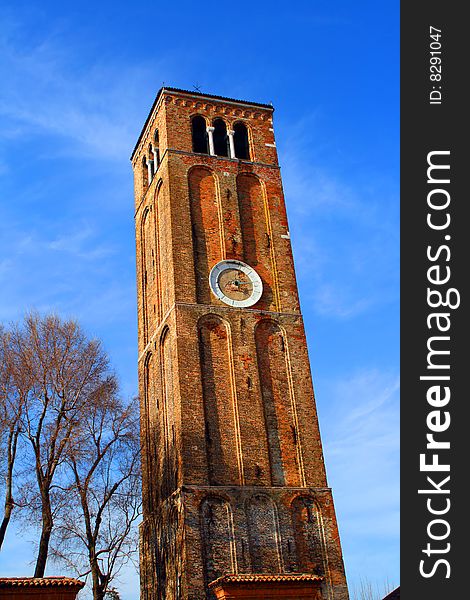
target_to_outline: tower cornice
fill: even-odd
[[[215,95],[202,93],[203,92],[192,91],[171,87],[162,87],[158,92],[137,141],[130,158],[131,162],[132,161],[139,147],[141,141],[145,134],[145,132],[153,114],[159,104],[162,100],[165,94],[172,96],[176,96],[180,95],[201,100],[205,99],[212,102],[221,102],[221,103],[247,107],[260,108],[274,112],[274,108],[271,104],[261,103]]]

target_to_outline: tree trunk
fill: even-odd
[[[53,521],[50,506],[45,506],[43,510],[42,528],[37,559],[34,575],[34,577],[44,577],[45,570],[48,556],[50,539],[53,525]]]
[[[6,531],[10,520],[13,507],[13,502],[11,498],[7,498],[5,503],[5,507],[4,516],[2,522],[0,526],[0,549],[1,549],[5,536]]]
[[[92,576],[93,596],[93,600],[104,600],[106,584],[103,584],[102,577],[98,565],[96,558],[92,557],[90,561]]]
[[[105,594],[103,587],[104,586],[98,585],[97,587],[93,586],[93,600],[104,600]]]
[[[1,549],[10,520],[14,504],[13,499],[12,485],[13,479],[13,469],[16,456],[17,443],[19,431],[15,424],[14,428],[10,427],[10,432],[8,442],[8,464],[6,476],[5,505],[4,516],[0,528],[0,549]]]

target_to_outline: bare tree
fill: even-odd
[[[126,406],[116,397],[112,384],[97,391],[91,400],[80,431],[70,448],[67,461],[72,473],[73,483],[67,511],[63,511],[58,518],[54,538],[54,555],[76,571],[81,576],[91,574],[94,600],[102,600],[106,597],[118,597],[116,590],[109,585],[118,574],[122,566],[138,552],[136,521],[141,513],[140,472],[140,445],[138,425],[138,406],[135,400]]]
[[[358,584],[354,587],[352,595],[352,600],[381,600],[396,587],[386,579],[379,584],[377,581],[373,582],[367,578],[361,578]]]
[[[74,440],[78,437],[82,422],[91,398],[104,386],[114,384],[114,377],[109,368],[109,361],[98,340],[88,340],[79,325],[72,320],[63,320],[53,315],[42,317],[37,314],[29,314],[22,325],[11,329],[11,345],[15,367],[14,384],[17,390],[24,390],[21,415],[22,434],[30,445],[36,491],[32,493],[32,484],[23,486],[29,492],[23,500],[30,516],[40,515],[41,531],[34,577],[44,576],[55,517],[68,498],[61,483],[68,451]]]

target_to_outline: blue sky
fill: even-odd
[[[386,579],[398,585],[399,481],[398,477],[399,311],[398,110],[399,2],[246,2],[110,3],[27,2],[3,0],[0,13],[0,322],[15,320],[31,307],[78,318],[90,334],[102,338],[118,372],[126,396],[136,393],[136,308],[133,213],[133,185],[129,156],[158,89],[164,84],[189,89],[197,84],[204,92],[275,104],[274,122],[322,432],[329,483],[333,488],[348,578],[352,589],[364,578],[381,587]],[[31,532],[25,531],[0,555],[0,574],[32,574]],[[137,579],[129,570],[122,578],[123,599],[138,600]],[[51,565],[48,575],[61,570]]]

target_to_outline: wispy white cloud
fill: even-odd
[[[393,375],[375,370],[364,370],[343,380],[327,383],[327,389],[329,412],[334,411],[337,417],[327,434],[329,452],[337,456],[341,460],[354,460],[350,452],[367,456],[371,447],[382,448],[384,453],[389,453],[388,458],[396,459],[395,452],[398,448],[398,403],[399,381],[398,375]],[[372,453],[367,460],[368,465],[371,461],[382,462],[383,457]]]
[[[315,135],[320,115],[313,113],[295,123],[282,125],[286,133],[281,154],[283,180],[287,201],[294,253],[302,298],[320,315],[341,320],[351,319],[397,299],[398,287],[398,197],[395,183],[384,180],[370,172],[364,181],[353,170],[351,159],[343,159],[350,171],[348,180],[344,174],[348,168],[334,169],[331,165],[342,161],[325,160],[324,155],[336,154],[335,147],[315,144]],[[362,172],[368,172],[362,164]]]
[[[60,309],[67,313],[73,312],[78,315],[100,298],[108,309],[100,312],[100,318],[109,317],[134,302],[134,292],[133,269],[129,269],[124,273],[119,268],[119,253],[123,251],[118,248],[115,241],[102,240],[102,232],[92,224],[56,221],[39,231],[36,226],[25,232],[8,224],[0,227],[4,247],[8,249],[8,255],[0,263],[0,281],[3,291],[0,307],[0,320],[9,320],[18,315],[18,310],[22,305],[24,311],[33,306],[40,310]],[[123,288],[128,295],[128,301],[124,305]]]
[[[356,581],[366,574],[374,581],[374,561],[390,561],[390,573],[396,572],[398,557],[399,523],[399,381],[397,373],[364,368],[341,380],[324,382],[321,389],[319,407],[327,469],[329,474],[329,483],[333,488],[340,527],[343,534],[343,549],[351,578]],[[359,556],[356,551],[358,539],[364,540],[367,549]]]
[[[113,254],[117,251],[112,243],[105,244],[96,242],[96,232],[88,225],[85,224],[80,227],[76,227],[71,231],[66,233],[62,233],[53,239],[44,243],[45,248],[52,251],[72,255],[78,259],[91,260],[100,260]]]
[[[351,290],[346,290],[341,286],[335,286],[328,283],[318,285],[313,297],[313,305],[318,314],[324,316],[342,319],[348,319],[364,312],[374,303],[374,299],[370,297],[355,297]]]
[[[0,304],[0,320],[12,320],[31,308],[60,310],[90,319],[92,314],[85,307],[101,299],[108,310],[102,310],[99,318],[109,319],[129,309],[135,297],[133,286],[133,259],[122,268],[122,250],[129,243],[132,257],[132,221],[125,230],[119,219],[124,207],[132,215],[132,187],[128,157],[136,136],[133,124],[141,121],[136,114],[136,100],[150,71],[148,65],[127,65],[97,60],[81,63],[81,46],[68,43],[59,20],[31,35],[7,13],[0,36],[0,123],[6,134],[0,144],[0,169],[6,177],[0,212],[0,283],[3,289]],[[124,302],[122,289],[127,289],[130,301]],[[84,158],[93,158],[88,169],[84,164]],[[96,174],[104,165],[105,169],[96,180]],[[124,231],[121,240],[116,231]]]
[[[7,27],[0,37],[0,74],[2,81],[0,93],[0,113],[6,134],[10,139],[23,138],[28,146],[27,154],[30,158],[33,154],[32,139],[37,135],[50,135],[73,143],[54,147],[53,152],[103,159],[120,160],[127,159],[136,136],[132,126],[137,120],[136,110],[138,93],[147,83],[152,70],[158,69],[158,64],[146,65],[119,66],[97,60],[85,70],[76,64],[81,48],[71,49],[57,32],[43,32],[43,37],[33,45],[24,43],[15,27]]]

